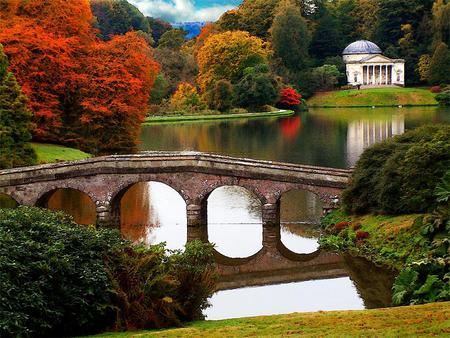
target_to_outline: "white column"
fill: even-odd
[[[383,66],[379,65],[379,83],[377,84],[381,85],[382,83],[382,67]]]

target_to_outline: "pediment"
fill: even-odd
[[[372,55],[364,58],[359,61],[362,63],[393,63],[396,61],[394,60],[380,54],[378,55]]]

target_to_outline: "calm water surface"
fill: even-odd
[[[160,125],[143,126],[141,150],[191,150],[216,153],[235,156],[341,168],[353,166],[365,148],[374,143],[427,123],[450,122],[450,111],[437,108],[317,109],[288,118]],[[328,279],[292,281],[273,285],[261,282],[258,286],[219,291],[211,299],[212,307],[205,312],[208,319],[216,319],[306,311],[371,308],[389,305],[392,274],[376,267],[361,259],[342,257],[342,266],[346,275]],[[170,249],[182,248],[186,241],[186,206],[184,200],[171,188],[161,183],[152,182],[134,184],[121,200],[121,231],[125,238],[150,244],[165,241]],[[213,192],[208,199],[208,239],[215,244],[218,252],[229,257],[248,257],[259,252],[262,247],[261,203],[249,192],[239,187],[221,187]],[[283,195],[281,203],[282,220],[281,241],[284,247],[294,254],[305,254],[317,252],[318,247],[317,239],[320,234],[317,226],[322,212],[321,202],[311,193],[295,191]],[[74,215],[79,224],[89,224],[95,221],[95,209],[88,196],[70,190],[59,190],[49,199],[48,208],[63,209]]]

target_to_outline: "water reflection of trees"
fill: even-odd
[[[94,203],[88,195],[80,191],[73,189],[57,189],[48,199],[44,206],[45,207],[51,210],[55,210],[62,211],[72,216],[76,223],[84,225],[95,224],[96,222],[96,207]]]
[[[283,231],[286,231],[291,234],[301,237],[311,239],[318,239],[320,236],[321,232],[320,227],[316,224],[298,224],[286,223],[282,223],[281,227]]]
[[[151,215],[153,212],[151,204],[151,197],[149,191],[150,183],[146,182],[139,182],[132,186],[123,196],[120,203],[121,225],[121,232],[123,237],[134,242],[147,242],[147,233],[150,227],[157,227],[161,224],[151,222]]]

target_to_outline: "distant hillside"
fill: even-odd
[[[207,23],[208,22],[177,22],[179,23],[174,23],[171,25],[175,28],[177,28],[182,29],[187,32],[187,34],[186,38],[188,39],[192,39],[196,37],[200,34],[201,30]]]

